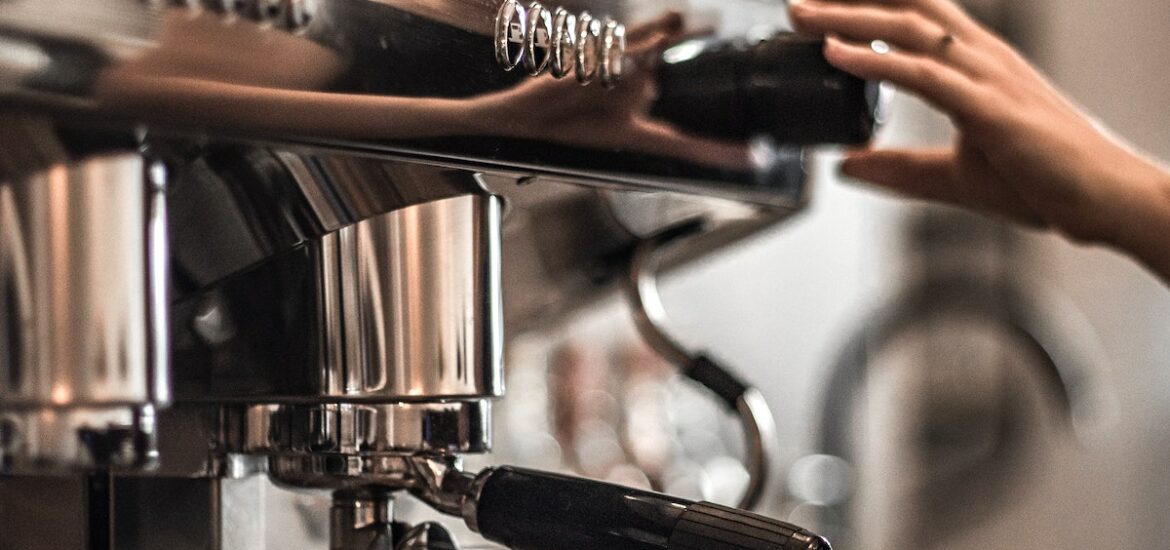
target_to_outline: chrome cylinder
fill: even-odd
[[[343,403],[385,404],[494,398],[502,394],[502,319],[500,297],[500,200],[480,192],[409,206],[344,227],[174,304],[176,402],[325,405]]]
[[[493,397],[502,396],[502,314],[500,296],[500,201],[493,196],[467,195],[404,208],[348,227],[325,237],[321,244],[325,347],[318,397],[381,402]]]
[[[153,456],[153,409],[170,401],[167,310],[167,243],[165,233],[164,170],[135,153],[99,157],[67,165],[56,165],[35,174],[0,183],[0,471],[20,470],[24,466],[74,467],[143,465]]]
[[[392,496],[384,491],[368,490],[359,492],[349,491],[337,491],[334,495],[330,516],[330,550],[381,549],[391,549],[394,545],[393,537],[394,503]]]
[[[340,489],[373,485],[401,490],[413,486],[411,457],[481,453],[490,450],[490,400],[503,394],[500,238],[501,200],[481,192],[412,205],[345,227],[256,269],[232,278],[177,307],[179,332],[175,375],[183,392],[176,399],[220,405],[220,452],[267,456],[271,478],[285,485]]]

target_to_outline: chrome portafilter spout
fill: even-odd
[[[426,522],[412,526],[396,521],[394,515],[394,492],[378,487],[369,487],[359,490],[342,490],[334,492],[330,523],[330,550],[459,550],[459,545],[449,531],[443,525],[433,522]]]
[[[377,488],[367,488],[362,490],[338,490],[333,495],[333,501],[330,512],[330,549],[335,550],[361,549],[378,550],[394,550],[394,525],[393,521],[394,501],[391,493]]]

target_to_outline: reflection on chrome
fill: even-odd
[[[103,14],[120,0],[101,0],[80,11],[65,0],[7,0],[0,11],[0,37],[39,46],[49,62],[22,63],[13,98],[119,116],[184,133],[208,130],[242,136],[261,135],[323,147],[354,147],[396,157],[508,173],[518,172],[580,182],[636,185],[645,188],[693,190],[782,207],[800,206],[784,170],[760,169],[746,162],[744,139],[704,131],[675,115],[694,108],[678,101],[688,85],[661,77],[662,52],[700,31],[689,26],[685,14],[671,11],[637,14],[616,5],[605,11],[537,5],[532,9],[514,0],[500,4],[458,0],[430,3],[401,0],[357,3],[337,0],[225,3],[222,9],[200,9],[167,3],[136,3],[119,18]],[[708,47],[702,54],[732,71],[712,76],[742,98],[722,97],[707,89],[703,109],[716,118],[737,121],[762,101],[790,117],[816,116],[822,127],[816,134],[788,133],[783,146],[865,141],[872,126],[871,102],[866,87],[820,62],[819,48],[784,50],[793,62],[756,64],[748,56],[726,57],[732,50]],[[743,71],[772,70],[774,80],[793,83],[781,102],[766,99]],[[602,83],[582,91],[533,72]],[[775,39],[786,44],[797,39],[783,34]],[[501,72],[502,68],[525,66],[525,71]]]
[[[681,223],[701,230],[684,249],[660,257],[663,270],[681,266],[788,219],[808,201],[805,163],[819,147],[865,142],[874,130],[874,86],[828,66],[819,39],[781,32],[762,42],[738,40],[692,17],[683,6],[575,0],[546,4],[529,0],[0,0],[0,476],[0,517],[15,497],[23,510],[61,511],[73,521],[5,521],[0,546],[31,541],[50,547],[181,548],[183,540],[207,548],[453,549],[456,532],[401,514],[412,500],[458,518],[479,537],[515,547],[604,550],[658,539],[667,548],[713,542],[692,532],[706,523],[782,550],[828,548],[822,539],[795,526],[715,505],[519,468],[464,469],[463,458],[492,449],[491,408],[503,396],[505,324],[512,335],[545,329],[612,292],[647,239]],[[597,411],[535,411],[508,435],[542,441],[541,417],[566,421],[567,448],[585,474],[604,471],[611,480],[681,491],[679,472],[702,487],[694,496],[726,501],[758,481],[762,458],[751,453],[743,464],[709,443],[719,429],[703,425],[686,454],[673,456],[668,437],[628,444],[623,438],[669,425],[653,377],[631,376],[629,426],[608,425]],[[751,416],[761,411],[749,391],[736,398]],[[754,422],[749,435],[767,439],[765,422]],[[615,460],[579,451],[594,445]],[[549,505],[562,496],[576,507]]]

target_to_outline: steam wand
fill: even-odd
[[[667,245],[682,238],[702,232],[704,223],[698,220],[673,227],[648,238],[637,245],[629,261],[626,289],[630,300],[636,325],[641,335],[656,352],[680,369],[681,373],[715,393],[731,411],[739,415],[748,443],[746,465],[749,475],[749,483],[738,505],[742,509],[754,509],[760,500],[768,479],[770,457],[775,456],[774,446],[777,439],[774,420],[765,400],[758,390],[745,384],[727,369],[702,352],[691,352],[672,338],[663,327],[667,326],[667,316],[660,297],[657,284],[658,252]]]

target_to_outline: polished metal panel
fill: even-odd
[[[795,209],[805,202],[804,182],[798,171],[777,169],[797,161],[778,152],[812,143],[778,143],[750,139],[728,140],[684,129],[653,111],[659,85],[655,71],[665,50],[700,28],[717,34],[726,29],[706,28],[710,20],[689,23],[682,3],[641,4],[590,0],[575,0],[531,10],[516,0],[371,1],[299,0],[228,2],[209,10],[200,3],[93,0],[79,7],[69,0],[6,0],[0,4],[0,96],[23,107],[146,122],[152,128],[195,137],[211,133],[326,149],[335,148],[431,164],[603,185],[678,190],[717,195]],[[571,81],[531,75],[549,70],[558,77],[574,71],[578,81],[604,84],[582,87]],[[534,53],[526,70],[504,70],[524,63],[526,45]],[[866,135],[870,125],[860,115],[856,123]],[[577,16],[551,18],[561,8]],[[824,87],[822,96],[837,93],[833,87]]]
[[[330,514],[330,550],[336,550],[392,550],[394,546],[393,538],[394,504],[392,495],[382,490],[370,490],[364,491],[338,491],[334,493]]]
[[[120,469],[150,467],[157,458],[156,420],[153,407],[148,405],[139,407],[123,406],[88,407],[90,406],[35,409],[0,410],[0,474],[69,474],[85,468],[104,467]]]
[[[59,165],[26,178],[0,184],[0,301],[3,305],[0,329],[0,407],[135,405],[167,402],[169,391],[166,376],[166,248],[162,175],[138,154],[90,159],[70,166]]]
[[[472,175],[423,166],[388,162],[355,155],[313,154],[267,147],[225,143],[198,144],[183,140],[152,140],[152,149],[167,162],[172,177],[167,201],[172,222],[169,227],[178,299],[204,289],[222,279],[354,223],[407,206],[480,191],[481,187]]]
[[[485,400],[440,403],[402,403],[382,405],[251,405],[238,412],[229,407],[224,413],[232,434],[226,436],[234,447],[223,450],[250,454],[317,455],[397,454],[430,453],[481,453],[490,450],[490,404]]]
[[[345,354],[327,358],[322,390],[324,395],[340,397],[426,399],[499,396],[502,392],[502,318],[498,275],[500,271],[500,202],[494,197],[470,195],[414,206],[343,229],[322,239],[325,257],[337,257],[338,263],[325,265],[326,288],[336,284],[337,293],[325,301],[325,319],[336,319],[331,340],[340,344],[326,350]]]
[[[763,208],[730,201],[672,193],[604,190],[572,185],[554,185],[539,181],[516,183],[502,178],[484,177],[488,189],[507,198],[508,210],[503,229],[504,249],[503,285],[505,324],[510,339],[531,330],[540,331],[568,315],[613,294],[626,275],[628,259],[640,242],[669,227],[688,223],[701,223],[705,231],[686,240],[685,245],[669,247],[659,258],[660,269],[666,274],[767,230],[779,227],[795,213],[789,209]]]
[[[502,395],[502,329],[500,286],[500,199],[479,193],[410,206],[347,227],[185,299],[175,305],[175,369],[177,400],[205,402],[291,403],[389,403],[488,398]]]
[[[166,212],[163,198],[165,174],[161,166],[136,153],[96,157],[72,164],[61,164],[0,183],[0,471],[101,466],[144,466],[154,458],[154,408],[169,402]]]

